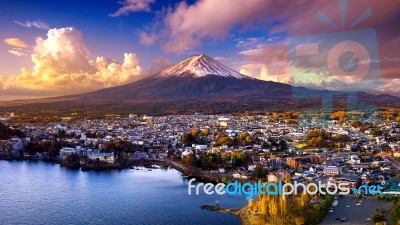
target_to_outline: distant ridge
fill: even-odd
[[[111,112],[129,112],[159,114],[190,113],[196,111],[200,111],[208,113],[230,113],[250,111],[293,110],[299,109],[318,108],[321,104],[321,97],[342,96],[335,99],[345,105],[347,93],[324,90],[317,90],[300,87],[294,87],[290,85],[276,82],[260,80],[243,75],[235,71],[206,55],[194,55],[185,60],[150,77],[128,84],[87,93],[50,98],[21,101],[11,101],[0,103],[3,109],[10,110],[95,110]],[[389,95],[376,95],[360,92],[354,93],[358,95],[359,104],[370,104],[381,107],[400,107],[400,98]],[[296,96],[303,95],[303,99],[294,98],[292,93],[296,93]]]

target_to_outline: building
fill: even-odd
[[[73,154],[77,154],[77,150],[75,148],[67,147],[63,147],[60,151],[59,155],[61,159],[64,159]]]
[[[192,148],[196,149],[197,150],[205,151],[207,149],[207,145],[193,144],[192,143]]]
[[[232,174],[233,178],[240,179],[250,179],[252,177],[252,173],[240,172],[236,172]]]
[[[356,187],[361,184],[361,179],[357,177],[359,176],[348,174],[344,174],[337,178],[336,178],[335,182],[336,184],[343,183],[348,183],[349,185],[348,187],[351,189]]]
[[[133,155],[133,158],[136,159],[141,159],[148,158],[148,154],[147,152],[135,151]]]
[[[128,118],[131,119],[136,119],[138,117],[137,114],[129,114]]]
[[[272,172],[268,173],[267,177],[268,181],[269,182],[273,182],[284,181],[285,177],[285,171],[275,171],[277,172]]]
[[[317,156],[304,156],[302,157],[297,157],[289,158],[287,159],[287,163],[290,167],[295,168],[297,168],[301,166],[317,164],[319,163],[319,157]]]
[[[360,158],[356,155],[351,155],[350,158],[350,163],[353,164],[360,164],[361,162]]]
[[[339,167],[335,166],[327,166],[326,168],[325,166],[323,173],[325,174],[323,175],[332,176],[339,176],[341,173],[341,169]]]
[[[115,160],[114,153],[105,153],[99,150],[88,150],[87,153],[88,158],[92,160],[97,160],[97,159],[102,162],[106,162],[112,164],[113,164]]]

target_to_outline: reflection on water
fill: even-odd
[[[154,169],[150,171],[146,169],[136,170],[116,170],[108,172],[82,172],[78,170],[69,170],[59,167],[59,165],[39,162],[0,161],[0,224],[133,224],[137,225],[142,224],[197,224],[228,225],[240,224],[240,218],[227,214],[221,214],[200,209],[202,204],[214,204],[218,199],[221,207],[242,207],[246,202],[244,196],[227,196],[187,195],[187,180],[183,180],[179,172],[172,169]]]

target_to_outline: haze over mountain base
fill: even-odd
[[[370,104],[378,107],[395,106],[400,105],[400,99],[394,96],[386,95],[374,95],[362,92],[354,93],[310,89],[302,87],[296,87],[286,84],[276,82],[259,80],[241,74],[225,66],[208,56],[204,55],[195,55],[150,77],[124,85],[81,94],[33,100],[2,102],[3,109],[18,110],[66,110],[105,111],[159,114],[191,113],[198,111],[208,113],[230,113],[252,111],[279,110],[280,111],[321,107],[321,99],[332,99],[333,107],[346,108],[347,94],[358,95],[358,104]],[[296,93],[295,98],[292,92]]]

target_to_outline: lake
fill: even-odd
[[[62,168],[57,164],[41,162],[7,161],[0,161],[0,224],[107,224],[164,225],[171,224],[182,225],[186,224],[213,225],[231,225],[240,224],[240,218],[233,215],[207,211],[199,207],[204,204],[214,204],[218,199],[221,207],[233,207],[238,208],[246,205],[245,196],[191,195],[187,195],[187,179],[182,179],[180,172],[173,169],[154,169],[150,171],[144,168],[105,172],[83,172],[79,170],[69,170]]]

